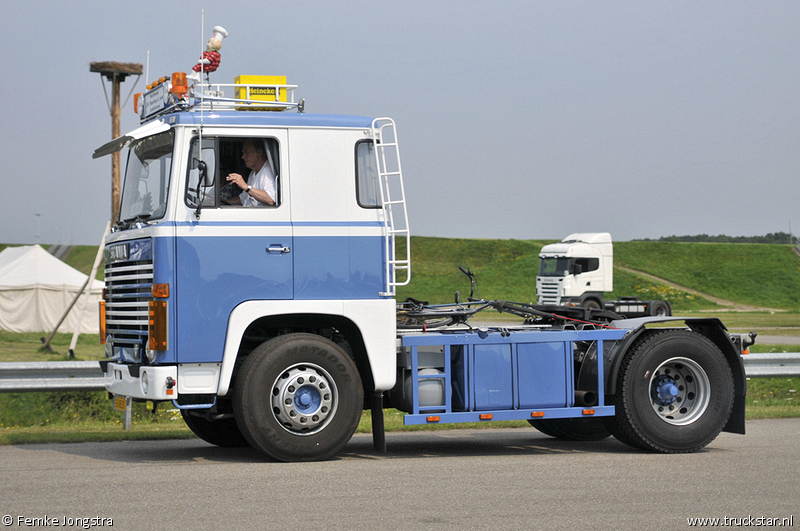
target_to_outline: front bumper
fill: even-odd
[[[105,387],[108,392],[115,395],[129,397],[136,399],[159,401],[173,400],[177,398],[178,394],[176,385],[178,372],[177,366],[141,366],[109,362],[106,366],[104,376]]]

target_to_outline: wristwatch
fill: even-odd
[[[245,191],[249,194],[251,189],[252,189],[252,186],[250,185],[248,185]]]

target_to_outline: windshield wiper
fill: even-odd
[[[135,216],[115,223],[115,227],[119,230],[125,230],[129,228],[134,225],[141,223],[147,224],[147,222],[152,216],[152,214],[146,213],[142,213]]]

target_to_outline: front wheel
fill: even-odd
[[[593,299],[587,299],[582,303],[582,307],[587,309],[594,310],[598,310],[602,308],[601,304],[597,301]]]
[[[665,330],[652,333],[642,338],[623,358],[618,379],[616,393],[610,400],[616,408],[616,415],[607,419],[606,424],[610,432],[618,439],[631,446],[668,453],[692,452],[701,449],[717,437],[727,422],[733,408],[734,386],[732,372],[722,352],[706,337],[687,330]]]
[[[312,334],[287,334],[263,343],[250,354],[239,369],[234,389],[234,412],[239,428],[253,447],[280,461],[306,461],[327,459],[334,455],[350,440],[360,420],[363,403],[363,391],[361,379],[354,363],[344,350],[329,340]]]

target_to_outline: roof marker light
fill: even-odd
[[[172,87],[170,90],[171,93],[180,98],[184,96],[188,91],[188,87],[186,73],[182,72],[174,72],[171,79]]]

